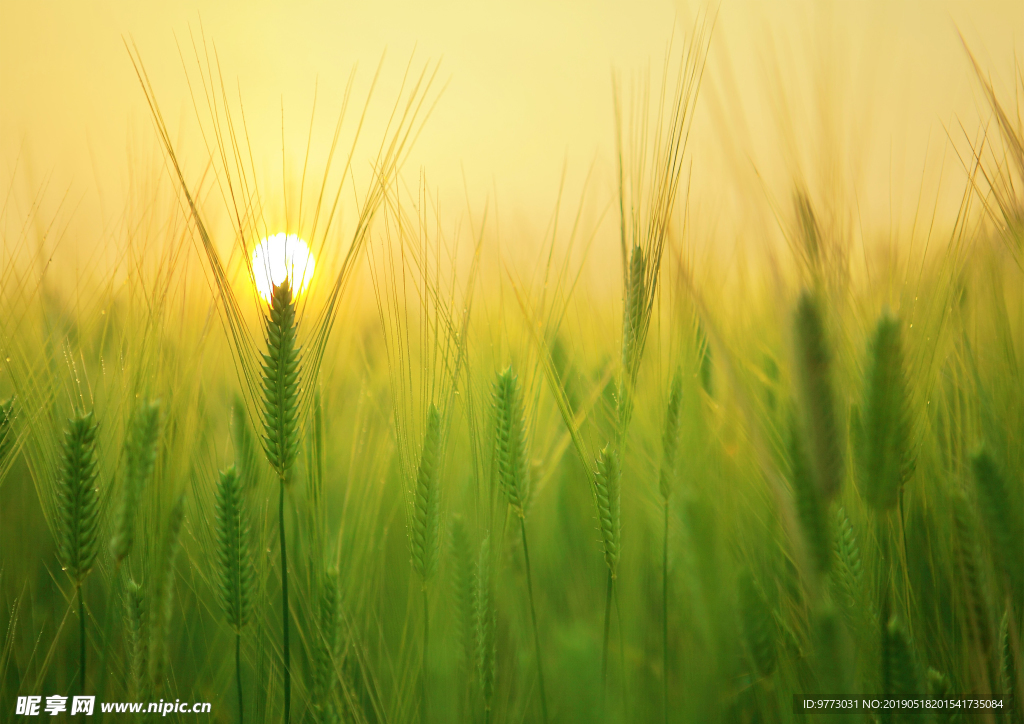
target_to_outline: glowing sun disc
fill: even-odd
[[[287,278],[295,295],[301,294],[309,286],[315,267],[315,261],[306,242],[294,234],[278,233],[262,240],[254,249],[252,260],[253,273],[258,293],[268,303],[271,299],[273,286],[280,284]]]

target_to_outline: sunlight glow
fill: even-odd
[[[315,269],[315,261],[306,242],[293,234],[278,233],[261,241],[254,250],[252,260],[253,273],[258,292],[263,299],[270,302],[273,286],[281,283],[287,278],[296,296],[302,294],[309,285]]]

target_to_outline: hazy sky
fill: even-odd
[[[46,214],[67,191],[74,227],[88,236],[120,214],[134,167],[156,157],[152,124],[123,39],[136,43],[191,177],[198,177],[204,163],[184,70],[197,71],[189,33],[203,32],[218,53],[225,82],[243,98],[257,165],[276,183],[281,177],[283,105],[285,165],[294,170],[302,164],[315,84],[319,84],[315,136],[325,142],[353,64],[360,65],[355,97],[361,99],[382,52],[388,51],[373,108],[389,111],[406,64],[441,60],[437,88],[446,87],[406,169],[413,177],[421,166],[448,206],[462,208],[463,173],[474,205],[495,194],[506,214],[544,227],[565,165],[570,199],[593,161],[596,173],[593,197],[599,206],[613,195],[612,69],[628,74],[650,66],[656,79],[674,29],[678,48],[702,6],[693,3],[526,0],[501,2],[379,0],[374,2],[143,1],[0,0],[0,190],[14,186],[21,204],[47,179]],[[925,199],[963,192],[963,174],[946,134],[962,142],[961,122],[973,136],[985,107],[956,30],[960,30],[999,89],[1012,90],[1014,59],[1024,40],[1024,3],[1017,0],[836,1],[725,0],[720,4],[691,146],[694,174],[691,197],[695,215],[719,230],[732,221],[743,232],[742,209],[752,196],[788,200],[795,176],[857,196],[859,212],[873,223],[888,224],[890,199],[902,217],[915,207],[923,179]],[[937,183],[940,168],[949,180],[944,193]]]

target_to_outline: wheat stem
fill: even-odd
[[[530,606],[537,661],[539,685],[543,717],[544,723],[549,721],[542,659],[542,655],[536,611],[534,600],[532,578],[525,526],[525,518],[520,518],[522,538],[526,571]]]

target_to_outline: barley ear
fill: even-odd
[[[954,547],[962,584],[967,596],[967,618],[971,636],[979,645],[984,655],[988,656],[991,650],[992,638],[989,614],[989,609],[980,567],[975,517],[969,501],[961,490],[955,489],[952,493],[950,502],[953,510]]]
[[[519,383],[510,366],[498,376],[493,386],[492,397],[496,426],[495,452],[500,486],[511,508],[521,517],[525,517],[525,501],[528,471],[524,413]]]
[[[860,481],[866,502],[876,510],[883,511],[896,507],[901,489],[915,468],[911,446],[909,399],[906,375],[904,370],[900,322],[885,313],[878,322],[871,346],[863,408],[863,419],[859,419],[857,435],[862,446],[862,453],[854,456],[862,466]]]
[[[93,567],[98,551],[98,523],[99,497],[95,484],[98,473],[96,446],[97,425],[92,412],[69,419],[63,440],[58,483],[59,514],[61,526],[61,534],[57,550],[63,567],[79,587]]]
[[[804,416],[804,430],[807,435],[814,479],[826,504],[839,492],[843,473],[843,454],[835,394],[832,378],[832,354],[827,340],[820,302],[810,292],[804,292],[800,297],[795,318],[795,335],[797,359],[797,380]]]
[[[624,435],[632,415],[633,405],[633,387],[635,383],[642,353],[645,332],[644,317],[647,300],[647,292],[645,288],[646,262],[642,248],[636,244],[631,252],[627,277],[623,310],[623,324],[621,353],[623,372],[619,385],[617,401],[618,420],[620,435]]]
[[[992,543],[990,548],[995,566],[1001,580],[1005,584],[1007,593],[1019,606],[1024,596],[1024,527],[1021,510],[1014,505],[1002,474],[991,454],[983,449],[971,456],[971,465],[977,488],[978,507]]]
[[[229,624],[235,632],[239,633],[248,620],[251,612],[252,593],[255,577],[250,545],[250,534],[248,518],[245,509],[245,498],[241,481],[233,465],[220,473],[215,495],[216,526],[219,573],[218,593]]]
[[[298,425],[299,387],[301,351],[296,342],[296,312],[288,279],[273,288],[269,313],[266,318],[266,337],[267,351],[263,356],[263,374],[264,452],[282,484],[290,483],[292,468],[297,456],[299,445]]]
[[[473,661],[474,612],[475,579],[476,573],[470,545],[470,540],[462,515],[455,515],[452,520],[450,541],[452,562],[451,569],[451,580],[456,629],[466,663]]]
[[[153,601],[153,614],[149,621],[150,627],[148,658],[150,682],[155,692],[159,692],[162,688],[167,658],[167,640],[173,613],[174,596],[175,564],[180,546],[179,539],[184,520],[184,494],[180,494],[172,509],[165,527],[158,566],[156,570],[157,584]]]
[[[439,477],[441,437],[441,417],[437,408],[432,402],[428,411],[425,435],[417,474],[411,535],[411,548],[413,566],[425,587],[436,571],[438,555],[439,509]]]
[[[134,541],[135,515],[141,501],[143,491],[153,472],[156,462],[160,417],[159,401],[145,401],[135,409],[125,442],[125,473],[118,507],[115,515],[114,532],[111,543],[111,552],[117,562],[122,561],[131,551]]]
[[[481,544],[477,566],[475,596],[475,611],[476,655],[477,672],[485,710],[490,711],[494,692],[496,673],[496,613],[493,586],[491,574],[490,541],[488,536]]]
[[[644,307],[646,301],[645,284],[646,265],[643,250],[638,244],[631,249],[623,312],[622,364],[628,375],[633,376],[640,352]]]
[[[659,476],[659,489],[663,500],[667,501],[671,493],[673,474],[678,444],[680,420],[682,407],[682,376],[681,371],[678,367],[673,375],[665,417],[662,440],[662,463]]]
[[[905,629],[897,618],[893,617],[885,628],[882,654],[883,692],[884,699],[905,700],[919,700],[923,698],[923,690],[916,656],[913,646]],[[904,721],[922,723],[926,721],[925,709],[900,709]]]
[[[594,482],[598,516],[600,523],[605,560],[613,579],[616,577],[621,548],[621,469],[618,455],[610,445],[606,445],[601,451],[597,463],[597,471]]]
[[[145,633],[146,610],[142,587],[129,577],[126,586],[126,606],[128,614],[128,620],[127,643],[129,655],[129,668],[130,694],[137,699],[142,698],[145,674],[147,670],[147,644]]]
[[[317,638],[314,650],[314,697],[313,706],[318,715],[317,721],[325,723],[336,720],[335,702],[333,697],[336,678],[336,669],[335,660],[338,652],[340,611],[339,606],[339,578],[337,569],[332,568],[324,573],[321,588],[319,601]]]
[[[929,700],[944,700],[952,698],[952,689],[949,678],[934,668],[929,668],[926,675]],[[954,720],[954,713],[958,710],[948,707],[934,709],[935,724],[951,724]]]
[[[763,677],[769,676],[774,670],[777,660],[777,633],[771,608],[749,570],[745,569],[740,572],[738,584],[741,626],[745,643],[758,674]]]

